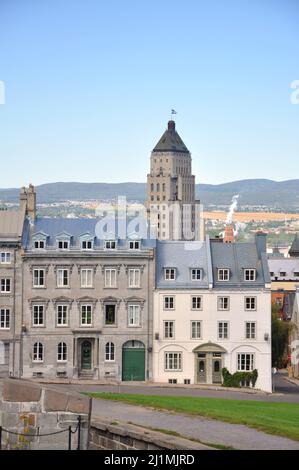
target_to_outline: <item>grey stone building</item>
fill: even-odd
[[[154,286],[154,240],[139,237],[137,230],[126,238],[120,238],[117,223],[115,233],[105,231],[109,223],[104,226],[104,236],[99,236],[98,219],[41,218],[33,216],[25,229],[23,261],[22,331],[23,352],[21,363],[22,377],[46,377],[91,378],[95,379],[112,378],[123,380],[145,380],[151,378],[152,324],[152,293]]]

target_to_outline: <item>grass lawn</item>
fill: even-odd
[[[290,438],[294,440],[299,440],[299,404],[287,403],[279,403],[255,401],[222,399],[201,397],[169,396],[152,396],[135,394],[109,393],[104,392],[102,393],[88,393],[88,395],[94,398],[99,398],[125,402],[125,403],[144,406],[162,410],[170,410],[176,412],[203,416],[220,420],[232,423],[243,424],[265,432]]]

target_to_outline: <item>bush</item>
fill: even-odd
[[[234,387],[239,388],[242,386],[240,385],[242,381],[249,381],[253,388],[255,385],[258,377],[258,373],[257,369],[255,369],[251,372],[236,372],[233,374],[230,373],[227,368],[222,368],[223,384],[223,386],[228,387]]]

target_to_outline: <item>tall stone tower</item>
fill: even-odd
[[[200,218],[197,213],[199,210],[199,201],[195,201],[195,177],[192,173],[191,162],[191,154],[180,137],[176,130],[175,122],[172,120],[168,122],[168,127],[151,153],[150,166],[150,172],[147,177],[147,208],[150,214],[151,220],[151,224],[156,226],[156,234],[159,239],[200,239]]]

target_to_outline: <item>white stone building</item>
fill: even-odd
[[[257,234],[256,243],[237,243],[227,244],[215,241],[195,242],[160,241],[157,246],[156,263],[156,288],[154,296],[153,380],[158,382],[194,384],[198,383],[217,384],[222,382],[222,368],[226,367],[230,372],[258,370],[258,377],[255,387],[268,392],[272,392],[271,361],[271,285],[266,256],[265,238],[264,234]],[[244,387],[250,385],[243,382]]]

